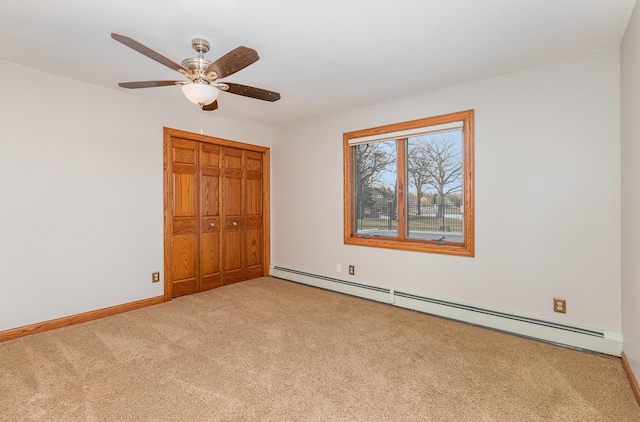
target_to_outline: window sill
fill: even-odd
[[[361,236],[347,236],[344,240],[344,244],[351,245],[373,247],[409,251],[434,253],[470,257],[474,257],[473,242],[468,240],[464,243],[459,243],[449,242],[445,244],[437,244],[436,241],[430,240],[420,241],[422,240],[409,240],[401,241],[394,238],[378,236],[365,237]]]

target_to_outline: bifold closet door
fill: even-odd
[[[220,244],[221,223],[220,208],[221,147],[187,140],[173,140],[173,169],[172,173],[174,200],[172,205],[173,225],[171,256],[172,297],[176,297],[217,287],[222,284],[220,262],[221,249]]]
[[[200,279],[200,290],[206,290],[222,285],[221,264],[221,230],[220,201],[221,193],[220,189],[222,148],[216,145],[201,143],[199,160],[200,164],[200,253],[199,257]]]
[[[223,276],[224,284],[234,283],[245,279],[244,268],[244,239],[246,220],[244,209],[244,150],[229,148],[223,148],[223,189],[222,193],[223,227],[223,236],[222,240],[223,248]]]
[[[171,158],[172,162],[172,169],[171,180],[173,192],[173,202],[166,205],[172,207],[171,256],[171,266],[172,296],[175,297],[196,292],[199,288],[199,273],[197,252],[199,248],[198,223],[199,194],[198,161],[199,143],[187,140],[175,139],[172,144]]]
[[[246,226],[244,243],[245,251],[245,279],[251,279],[264,276],[264,269],[263,262],[264,252],[263,248],[264,242],[263,234],[264,232],[263,199],[263,153],[247,151],[245,155],[245,202]]]
[[[222,241],[223,249],[223,283],[227,284],[239,281],[263,276],[263,241],[264,224],[263,213],[263,153],[230,148],[223,148],[223,187],[222,192],[223,228],[223,237]]]

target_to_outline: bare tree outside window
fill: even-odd
[[[461,192],[462,186],[462,156],[460,148],[460,140],[455,140],[443,135],[437,135],[432,137],[426,149],[426,155],[428,163],[427,169],[428,177],[427,184],[433,188],[437,194],[438,202],[437,217],[442,217],[444,210],[445,200],[449,194]]]
[[[427,184],[429,183],[431,176],[430,165],[429,143],[425,137],[419,137],[410,139],[409,141],[407,168],[408,174],[410,181],[410,190],[415,189],[416,203],[416,215],[422,215],[422,200],[425,196]]]

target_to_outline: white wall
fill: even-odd
[[[516,314],[584,327],[621,332],[620,265],[620,136],[619,51],[617,47],[435,92],[425,93],[275,131],[272,152],[272,265]],[[346,132],[467,109],[475,109],[475,161],[476,257],[470,258],[343,245],[343,197],[342,134]],[[552,312],[552,297],[567,298],[567,315]],[[356,277],[335,273],[336,263],[356,265]]]
[[[194,111],[144,100],[122,92],[82,83],[0,61],[0,78],[5,81],[0,102],[0,331],[163,294],[163,283],[151,284],[151,272],[163,270],[163,126],[200,133],[200,112],[194,105]],[[211,116],[205,117],[204,134],[266,146],[271,145],[271,131]]]
[[[624,337],[624,351],[636,376],[640,377],[640,259],[640,192],[640,69],[640,7],[636,5],[621,46],[621,168],[622,234],[622,330]]]

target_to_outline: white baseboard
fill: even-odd
[[[302,272],[294,270],[282,268],[277,266],[270,269],[270,273],[273,277],[280,278],[305,284],[350,295],[380,302],[389,303],[390,294],[389,289],[374,287],[360,284]]]
[[[623,342],[621,333],[604,330],[595,330],[572,326],[479,308],[461,304],[415,295],[386,288],[371,286],[276,266],[271,268],[270,274],[274,277],[292,281],[401,307],[510,333],[556,344],[621,357]]]

